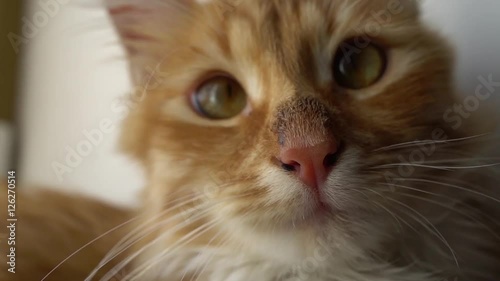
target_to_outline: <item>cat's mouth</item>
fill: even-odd
[[[318,226],[324,225],[326,223],[333,220],[340,212],[333,206],[322,200],[315,200],[309,203],[310,207],[303,211],[303,215],[298,218],[293,219],[292,223],[295,229],[301,225],[305,227]]]
[[[321,142],[312,146],[301,146],[294,148],[285,148],[278,157],[274,158],[274,164],[279,167],[298,184],[296,187],[302,188],[305,193],[301,193],[307,197],[298,208],[301,208],[299,217],[312,219],[316,219],[326,217],[330,217],[336,213],[335,206],[330,201],[327,192],[331,184],[328,179],[330,178],[333,172],[342,160],[346,147],[344,143],[333,138]]]
[[[334,214],[334,208],[329,204],[321,200],[319,200],[314,208],[314,210],[312,214],[313,217],[317,217],[320,218],[328,215],[329,217],[333,212]]]

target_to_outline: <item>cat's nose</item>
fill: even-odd
[[[300,180],[306,185],[314,189],[318,188],[325,182],[328,175],[337,161],[339,152],[339,146],[336,141],[332,140],[330,141],[326,141],[312,146],[302,147],[283,147],[280,152],[280,159],[283,169],[295,173]]]

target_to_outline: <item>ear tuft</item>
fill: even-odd
[[[138,7],[130,5],[124,5],[108,9],[109,13],[113,19],[123,41],[127,42],[130,41],[143,41],[154,40],[154,38],[143,33],[129,25],[138,24],[139,19],[147,17],[150,11],[146,9],[142,9]]]
[[[130,55],[152,55],[159,44],[166,44],[173,30],[181,28],[182,24],[190,15],[194,2],[191,0],[145,0],[141,1],[131,0],[105,0],[109,14],[127,50]]]
[[[149,69],[155,69],[160,62],[165,60],[167,56],[174,53],[178,47],[180,36],[184,36],[189,33],[190,25],[193,21],[194,6],[199,4],[193,0],[104,0],[108,11],[116,30],[120,37],[121,42],[127,53],[129,61],[131,78],[135,86],[140,86],[146,76],[150,76]]]

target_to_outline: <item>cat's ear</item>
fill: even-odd
[[[143,62],[150,61],[153,63],[161,59],[175,46],[176,39],[186,26],[192,17],[193,11],[199,4],[195,0],[104,0],[113,23],[130,58],[134,68],[138,67],[138,60]]]

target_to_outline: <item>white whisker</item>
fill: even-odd
[[[51,274],[63,264],[68,260],[81,251],[90,245],[109,234],[129,224],[138,219],[138,217],[135,217],[131,219],[107,231],[101,235],[97,237],[81,247],[66,258],[62,261],[48,273],[40,280],[43,281]]]
[[[403,166],[408,166],[426,168],[433,169],[450,171],[454,170],[471,169],[476,169],[492,167],[500,166],[500,163],[486,164],[482,165],[460,166],[435,166],[419,164],[405,163],[399,163],[395,164],[387,164],[374,167],[374,168],[378,169],[379,168],[389,168]]]
[[[478,135],[460,138],[445,140],[419,140],[401,143],[391,145],[383,147],[373,150],[373,152],[385,151],[390,150],[409,147],[420,145],[431,144],[436,144],[451,143],[460,142],[468,140],[480,138],[491,134],[480,134]]]
[[[453,188],[473,194],[492,200],[498,203],[500,203],[500,199],[495,198],[486,194],[470,189],[460,186],[452,184],[446,183],[430,180],[425,179],[407,178],[395,178],[395,180],[409,181],[414,182],[426,183],[430,184],[434,184],[447,187]]]
[[[102,268],[108,263],[119,255],[128,249],[134,244],[142,237],[155,230],[158,225],[153,225],[145,229],[142,228],[155,220],[163,215],[184,205],[195,201],[201,198],[201,196],[196,197],[189,200],[186,200],[185,199],[192,196],[186,196],[173,201],[173,202],[183,199],[184,201],[175,205],[172,207],[165,210],[160,213],[149,219],[144,223],[135,228],[135,230],[128,234],[119,241],[106,255],[99,263],[96,267],[89,275],[85,280],[90,280],[96,275],[98,271]],[[172,220],[179,218],[182,214],[178,214],[165,221],[161,221],[164,223],[168,223]],[[146,232],[146,234],[140,236],[140,234]]]
[[[150,259],[153,262],[149,263],[145,263],[141,266],[137,267],[123,279],[129,279],[132,281],[136,280],[149,270],[158,264],[163,259],[176,250],[188,244],[197,238],[210,230],[216,226],[222,219],[217,219],[219,220],[210,221],[198,227],[190,232],[175,243],[171,245]]]
[[[204,212],[195,216],[186,222],[182,224],[177,225],[172,229],[165,233],[157,237],[152,241],[143,246],[141,250],[138,251],[132,255],[128,257],[123,261],[116,265],[113,269],[109,270],[107,274],[102,278],[101,277],[100,281],[104,281],[108,280],[113,277],[114,272],[118,272],[124,269],[131,261],[137,257],[147,249],[165,237],[174,233],[202,218],[208,213],[208,210]],[[151,233],[155,231],[174,219],[177,219],[184,214],[177,214],[176,216],[172,217],[167,220],[169,222],[160,221],[155,225],[154,229],[153,229],[147,233]],[[89,281],[92,279],[87,279],[84,281]]]
[[[436,236],[450,251],[453,257],[458,268],[460,268],[460,266],[455,252],[451,247],[447,240],[445,238],[433,224],[424,216],[413,208],[404,203],[400,202],[397,200],[390,198],[386,198],[389,200],[395,203],[404,207],[412,212],[425,221],[428,224],[426,224],[415,218],[411,215],[407,214],[429,231],[431,234]]]

